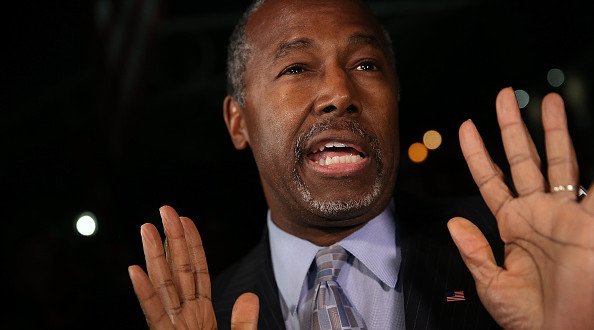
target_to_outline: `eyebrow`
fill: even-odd
[[[383,47],[382,47],[380,42],[376,36],[367,34],[359,33],[355,33],[349,37],[348,42],[349,46],[358,45],[367,45],[371,46],[380,50],[383,50]]]
[[[294,50],[309,48],[313,47],[313,40],[308,38],[301,38],[294,40],[280,44],[277,48],[274,59],[277,60],[285,56]]]

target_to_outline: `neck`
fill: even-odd
[[[275,225],[284,231],[292,235],[308,241],[319,246],[329,246],[340,241],[353,233],[365,225],[370,220],[374,217],[370,217],[362,221],[357,221],[353,224],[340,223],[340,225],[326,226],[319,226],[292,221],[286,219],[282,217],[275,216],[275,212],[271,210],[271,218]]]

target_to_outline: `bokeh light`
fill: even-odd
[[[559,69],[555,68],[553,68],[548,71],[547,76],[547,80],[550,85],[554,87],[558,87],[562,85],[565,81],[565,76],[563,71]]]
[[[428,155],[428,150],[423,143],[415,142],[409,147],[408,151],[408,155],[411,161],[418,163],[425,161]]]
[[[434,130],[430,130],[426,132],[425,132],[423,136],[423,143],[427,149],[431,150],[435,150],[436,149],[441,145],[442,141],[442,137],[440,133]]]
[[[526,107],[528,104],[530,100],[529,94],[525,91],[520,89],[516,90],[515,89],[515,93],[519,108],[521,109]]]
[[[95,234],[97,229],[97,220],[93,213],[89,212],[84,212],[78,216],[75,226],[77,231],[80,235],[86,236],[90,236]]]

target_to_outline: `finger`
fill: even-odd
[[[197,297],[200,299],[205,299],[211,302],[211,285],[206,257],[204,252],[203,245],[199,232],[193,222],[188,217],[182,217],[180,218],[185,234],[190,254],[190,259],[193,268],[196,274],[194,275]]]
[[[485,147],[481,137],[472,121],[468,120],[461,125],[459,132],[460,145],[464,156],[472,176],[483,198],[493,214],[497,216],[501,208],[506,202],[512,198],[512,194],[505,182],[501,171],[496,165],[491,158]]]
[[[188,248],[184,234],[184,230],[177,212],[171,206],[164,206],[159,209],[167,239],[167,256],[170,263],[170,268],[172,272],[173,281],[179,297],[182,304],[188,301],[192,301],[196,299],[195,281],[190,259]]]
[[[488,285],[500,269],[497,265],[490,245],[478,227],[471,222],[463,218],[457,217],[450,220],[447,224],[450,234],[460,253],[464,262],[470,271],[477,285],[477,289],[483,288]]]
[[[132,282],[134,290],[146,319],[148,326],[152,329],[158,328],[159,329],[172,329],[174,328],[170,321],[170,320],[150,280],[144,271],[138,265],[133,265],[128,268],[129,276]]]
[[[577,188],[579,172],[575,152],[568,130],[566,117],[562,98],[558,94],[552,93],[545,96],[542,102],[542,120],[545,133],[546,150],[547,154],[548,174],[549,182],[551,187],[562,185],[572,185]],[[573,199],[577,199],[577,191],[569,191],[565,192],[555,192],[555,196]]]
[[[172,321],[181,313],[181,307],[178,296],[170,272],[169,266],[165,258],[163,246],[157,230],[152,224],[148,223],[141,226],[141,234],[144,253],[149,277],[167,313]]]
[[[231,329],[236,330],[253,330],[257,329],[258,322],[259,304],[259,300],[257,295],[248,292],[243,294],[237,298],[232,310],[231,321]]]
[[[507,158],[510,165],[511,174],[516,192],[521,196],[526,195],[545,190],[545,181],[540,169],[540,159],[533,142],[523,121],[520,114],[515,94],[512,88],[505,88],[499,92],[496,101],[497,118],[501,131],[502,140]]]

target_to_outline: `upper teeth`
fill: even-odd
[[[322,146],[320,146],[319,151],[323,151],[325,148],[336,147],[345,147],[347,146],[343,143],[337,142],[330,142]]]

